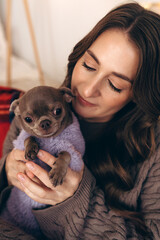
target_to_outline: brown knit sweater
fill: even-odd
[[[50,239],[57,240],[61,239],[70,240],[78,240],[82,239],[89,240],[100,240],[104,239],[115,240],[126,240],[124,239],[134,240],[145,239],[137,233],[133,225],[130,221],[123,218],[104,204],[104,195],[101,189],[96,186],[96,180],[87,168],[85,166],[83,178],[76,192],[73,196],[62,203],[47,208],[42,210],[34,210],[33,212],[41,228],[43,239]],[[156,151],[151,158],[146,160],[139,168],[136,174],[134,188],[120,196],[121,200],[126,204],[144,213],[146,224],[153,234],[153,239],[160,240],[160,126],[158,126],[156,130],[156,142],[157,144]],[[3,206],[3,203],[7,197],[11,188],[7,183],[4,166],[5,166],[5,159],[7,154],[12,148],[12,140],[16,137],[19,132],[17,124],[13,121],[12,126],[12,130],[7,137],[4,147],[4,155],[0,162],[0,206]],[[9,224],[0,219],[0,239],[22,239],[30,240],[35,239],[32,237],[27,235],[26,234]]]

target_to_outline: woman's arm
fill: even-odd
[[[3,156],[11,152],[13,148],[13,140],[16,139],[19,134],[21,130],[19,122],[15,116],[14,118],[7,133],[6,137],[4,141],[3,148]]]
[[[152,163],[152,167],[149,170],[146,178],[142,186],[142,188],[139,200],[140,200],[141,208],[144,214],[144,218],[147,226],[152,231],[154,235],[154,239],[158,240],[159,238],[160,240],[160,145],[159,147],[156,154],[150,159],[152,160],[153,158],[153,161],[148,161],[148,165]],[[144,170],[145,172],[145,167]]]
[[[17,239],[22,240],[37,240],[32,236],[27,234],[22,230],[21,230],[10,223],[0,218],[0,239],[3,240],[13,240]]]

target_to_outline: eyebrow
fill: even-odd
[[[92,51],[88,49],[86,52],[95,60],[97,64],[101,64],[100,63],[98,59]]]
[[[114,72],[111,73],[111,74],[116,76],[117,77],[122,79],[131,83],[133,82],[131,79],[124,75],[120,73]],[[95,60],[98,65],[100,64],[99,60],[98,59],[92,51],[88,49],[86,52]]]
[[[116,72],[112,72],[111,74],[116,76],[117,77],[122,79],[131,83],[133,83],[133,80],[132,80],[126,76],[122,74]]]

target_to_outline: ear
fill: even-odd
[[[18,98],[17,100],[14,100],[11,104],[9,110],[9,111],[14,112],[16,116],[20,115],[19,102]]]
[[[60,90],[60,92],[64,95],[65,101],[69,103],[69,102],[73,101],[72,100],[75,96],[73,94],[72,90],[69,88],[65,87],[61,87]]]

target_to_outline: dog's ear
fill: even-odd
[[[72,100],[75,96],[73,94],[72,90],[69,88],[65,87],[61,87],[60,90],[60,91],[63,95],[65,99],[65,101],[69,103],[69,102],[73,101]]]
[[[9,110],[10,112],[14,112],[16,116],[20,115],[19,102],[18,98],[17,100],[14,100],[11,104]]]

